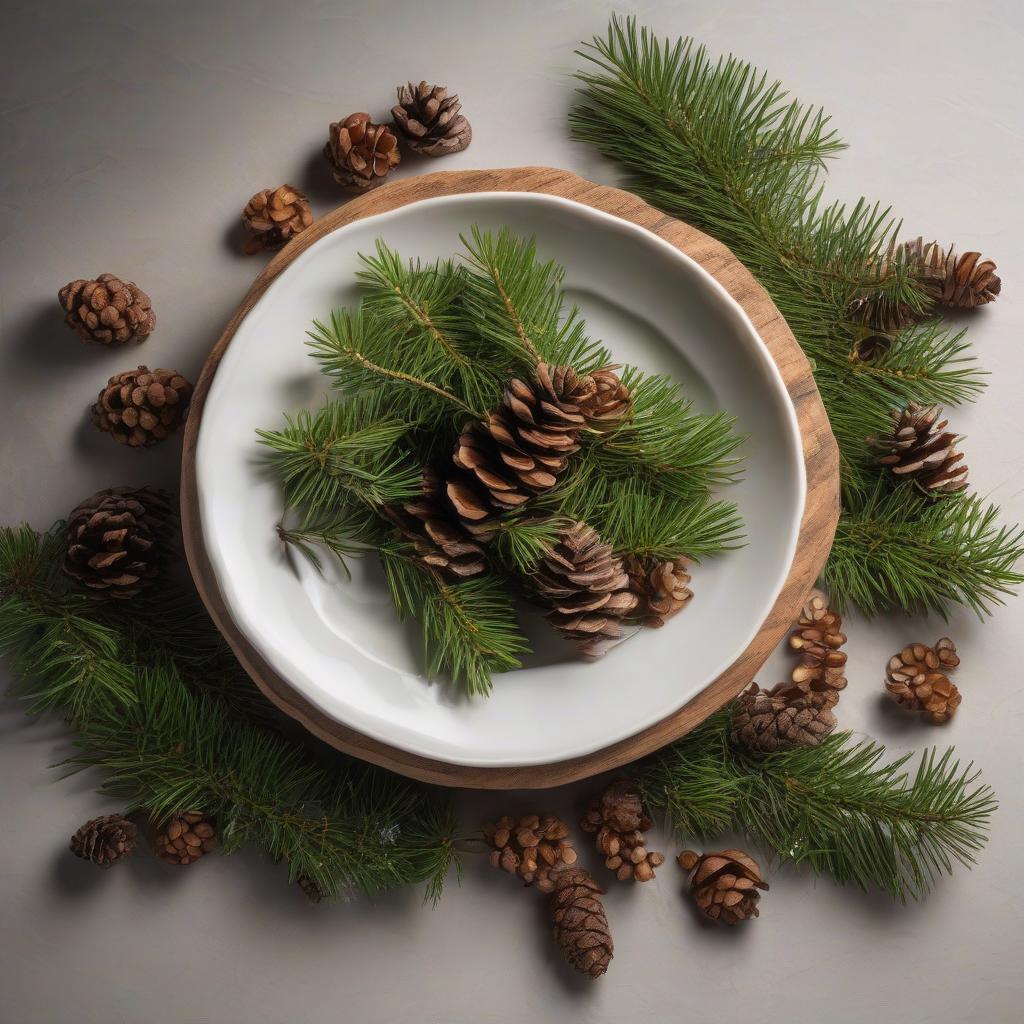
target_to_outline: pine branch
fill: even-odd
[[[498,562],[507,567],[513,575],[526,576],[534,572],[538,564],[563,531],[569,526],[570,521],[566,516],[550,515],[549,516],[509,517],[499,523],[491,547]]]

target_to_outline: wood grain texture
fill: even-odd
[[[396,182],[357,198],[318,220],[284,248],[259,275],[207,359],[197,384],[185,433],[181,486],[181,516],[187,557],[197,588],[214,620],[250,676],[271,701],[321,739],[339,750],[420,780],[447,786],[497,789],[554,787],[606,771],[644,756],[685,734],[746,687],[795,619],[830,550],[839,512],[839,472],[837,448],[806,357],[766,292],[725,246],[694,228],[664,214],[629,193],[587,181],[565,170],[539,167],[434,173]],[[206,397],[220,361],[241,322],[277,275],[316,240],[346,224],[427,198],[485,191],[544,193],[564,197],[617,216],[648,229],[691,257],[720,282],[747,313],[778,367],[795,407],[802,437],[807,479],[807,499],[793,564],[781,592],[756,637],[726,671],[677,712],[632,737],[585,756],[549,764],[516,768],[479,768],[451,765],[417,756],[373,740],[329,718],[302,697],[264,661],[233,622],[219,590],[203,544],[196,489],[195,454]]]

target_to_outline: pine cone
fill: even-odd
[[[710,919],[733,925],[759,915],[758,903],[760,898],[759,889],[768,890],[768,884],[762,880],[759,866],[756,861],[744,852],[734,849],[729,849],[716,853],[700,855],[693,851],[684,851],[678,855],[678,862],[685,872],[694,871],[691,881],[691,891],[698,909]]]
[[[308,875],[302,874],[296,879],[296,883],[309,901],[315,904],[320,902],[326,898],[327,894],[315,880]]]
[[[596,385],[596,392],[592,400],[584,405],[584,410],[589,426],[599,429],[612,429],[632,412],[632,395],[627,385],[621,381],[614,367],[606,367],[592,372],[590,375]]]
[[[167,493],[154,489],[115,488],[100,491],[84,501],[69,514],[67,529],[67,548],[62,571],[81,586],[113,599],[129,599],[151,585],[160,574],[166,552],[170,542],[175,515]]]
[[[576,862],[577,854],[567,837],[569,830],[565,822],[553,815],[526,815],[516,820],[508,815],[482,826],[483,837],[492,848],[489,860],[492,866],[516,875],[528,886],[534,885],[545,894],[555,890],[555,874]]]
[[[878,461],[899,478],[913,480],[927,492],[935,494],[962,491],[967,485],[968,467],[962,463],[964,455],[956,450],[958,436],[945,430],[947,420],[936,423],[941,411],[938,406],[923,407],[912,402],[905,409],[892,411],[893,428],[891,433],[876,439],[877,446],[887,451]]]
[[[161,859],[170,864],[185,866],[191,864],[216,847],[216,831],[213,821],[199,812],[188,812],[175,815],[157,835],[155,840],[156,850]]]
[[[755,682],[734,701],[729,741],[735,746],[755,753],[764,754],[800,746],[815,747],[834,730],[837,721],[828,705],[815,706],[806,696],[777,697],[759,689]]]
[[[981,260],[981,253],[971,251],[958,257],[953,246],[946,252],[937,242],[925,243],[922,237],[918,238],[902,246],[903,256],[917,268],[921,277],[933,290],[937,301],[948,307],[969,309],[995,300],[1001,290],[1001,280],[996,273],[996,264],[990,260]]]
[[[354,113],[341,122],[331,123],[324,153],[332,167],[335,180],[348,191],[363,192],[382,184],[391,169],[399,164],[400,160],[396,136],[384,125],[373,124],[367,113]]]
[[[280,247],[311,224],[313,217],[308,199],[302,192],[285,183],[275,189],[263,189],[252,196],[242,214],[243,225],[252,236],[245,243],[245,253],[252,254],[264,249]]]
[[[595,979],[604,974],[613,956],[613,944],[607,919],[600,896],[605,890],[583,869],[568,869],[554,876],[556,887],[551,897],[550,905],[554,937],[567,961],[577,970]]]
[[[959,690],[942,670],[951,670],[960,665],[955,646],[949,638],[940,638],[932,648],[919,643],[909,645],[890,659],[887,668],[886,689],[898,703],[910,710],[927,712],[934,724],[942,724],[952,717],[962,700]]]
[[[145,366],[140,366],[135,370],[115,374],[101,391],[92,409],[92,421],[102,431],[110,433],[116,442],[134,447],[150,446],[163,440],[180,427],[186,418],[193,390],[191,384],[176,371],[160,368],[151,371]]]
[[[148,296],[132,282],[126,282],[109,273],[104,273],[94,280],[77,279],[64,286],[58,293],[59,301],[66,312],[65,321],[83,340],[114,347],[145,339],[155,328],[155,316]]]
[[[397,88],[398,104],[391,109],[395,129],[414,153],[430,157],[437,157],[460,152],[468,147],[472,138],[472,129],[467,119],[460,112],[461,106],[458,95],[449,96],[445,87],[421,81],[417,87],[412,82]]]
[[[779,683],[770,693],[786,700],[793,700],[803,696],[816,708],[831,707],[838,703],[840,692],[848,685],[844,672],[847,656],[841,649],[848,639],[842,631],[842,617],[830,607],[824,594],[816,590],[811,593],[789,638],[789,646],[795,651],[801,652],[800,661],[791,674],[791,683]]]
[[[655,869],[665,861],[661,853],[647,851],[642,833],[651,827],[652,821],[644,810],[640,795],[629,780],[622,779],[607,787],[599,799],[590,806],[579,823],[584,831],[596,835],[595,845],[605,858],[605,866],[616,873],[616,877],[621,881],[633,879],[642,883],[655,877]]]
[[[483,548],[446,507],[442,481],[433,470],[428,469],[423,472],[423,492],[421,497],[404,502],[401,506],[391,506],[385,509],[385,513],[407,539],[412,541],[417,555],[424,564],[448,574],[457,579],[470,579],[485,573],[487,569]]]
[[[88,860],[101,867],[109,867],[132,853],[135,847],[137,827],[131,820],[119,814],[110,814],[92,819],[81,826],[70,839],[70,850],[77,857]]]
[[[637,605],[637,597],[629,590],[629,578],[620,559],[614,556],[610,545],[603,544],[595,530],[578,521],[572,525],[547,552],[533,577],[534,593],[538,600],[550,609],[545,617],[568,638],[574,640],[582,656],[589,659],[599,659],[622,634],[622,620]]]
[[[660,562],[629,557],[623,561],[630,581],[630,588],[639,600],[639,614],[643,616],[644,624],[651,628],[659,628],[664,625],[665,621],[683,608],[693,596],[689,586],[691,579],[688,569],[688,559],[680,558]]]

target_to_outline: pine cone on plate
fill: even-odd
[[[417,86],[411,82],[397,88],[398,103],[391,110],[395,129],[411,151],[423,156],[436,157],[457,153],[467,148],[472,140],[472,130],[468,121],[460,112],[461,106],[458,95],[449,95],[445,87],[421,81]]]
[[[392,168],[400,163],[397,138],[386,125],[373,124],[367,113],[353,113],[343,121],[331,123],[324,153],[332,168],[335,180],[348,191],[363,192],[382,184]]]
[[[243,225],[250,235],[245,244],[245,253],[252,254],[264,249],[280,247],[313,223],[313,217],[309,201],[301,191],[285,183],[274,189],[262,189],[251,197],[242,214]]]
[[[569,829],[565,822],[553,815],[526,815],[517,819],[507,816],[482,826],[483,838],[493,848],[489,858],[491,866],[514,874],[528,886],[534,886],[545,894],[555,890],[555,874],[576,863],[577,855],[568,837]]]
[[[132,821],[120,814],[109,814],[92,819],[81,826],[70,839],[70,850],[77,857],[88,860],[97,865],[106,868],[111,866],[132,853],[136,844],[137,827]]]
[[[109,433],[116,442],[133,447],[147,447],[165,439],[180,428],[186,418],[193,390],[189,382],[174,370],[162,368],[152,370],[140,365],[137,369],[116,374],[109,379],[92,408],[92,420],[100,430]]]
[[[608,430],[615,428],[632,413],[632,395],[630,389],[619,377],[615,367],[606,367],[593,371],[590,375],[596,386],[595,397],[583,407],[589,427]]]
[[[565,958],[575,969],[596,979],[607,971],[614,949],[606,914],[600,897],[605,891],[584,869],[566,869],[555,876],[555,889],[550,898],[550,907],[554,937]]]
[[[59,300],[66,313],[65,322],[78,333],[82,340],[113,347],[144,340],[155,328],[155,318],[149,297],[131,281],[124,281],[112,274],[104,273],[94,280],[78,279],[62,287],[58,294]]]
[[[761,890],[767,890],[770,886],[762,880],[759,864],[747,854],[734,848],[716,853],[700,855],[693,851],[684,851],[678,855],[678,862],[685,872],[692,871],[691,892],[698,909],[709,919],[731,925],[759,916],[758,904]]]
[[[623,779],[611,784],[583,815],[580,824],[584,831],[595,835],[595,843],[599,851],[605,858],[605,866],[615,872],[619,881],[634,880],[642,882],[655,878],[655,869],[664,862],[664,854],[646,849],[643,833],[651,827],[652,821],[644,810],[639,792],[628,780]]]
[[[954,247],[945,250],[935,242],[925,243],[922,236],[901,246],[903,257],[914,265],[920,276],[931,288],[938,302],[948,307],[968,309],[994,301],[1001,291],[1001,280],[996,273],[996,264],[990,260],[982,260],[979,252],[971,251],[958,256]]]
[[[115,488],[100,491],[84,501],[69,514],[67,529],[67,549],[63,565],[63,572],[79,585],[101,596],[122,600],[129,599],[151,585],[160,574],[172,535],[175,513],[167,493],[153,489]]]
[[[800,746],[815,747],[834,730],[836,721],[830,707],[826,705],[815,706],[805,695],[795,693],[786,698],[770,695],[754,683],[734,701],[730,731],[730,742],[735,746],[761,755]]]
[[[886,689],[897,702],[909,710],[925,712],[934,724],[943,724],[952,717],[962,700],[959,690],[945,674],[960,665],[953,640],[942,638],[932,647],[917,643],[909,645],[891,658],[887,666]]]
[[[170,864],[185,866],[194,862],[216,847],[216,830],[212,820],[199,812],[187,812],[173,816],[167,824],[156,836],[156,850],[161,859]]]
[[[534,594],[538,601],[549,609],[545,617],[568,638],[574,640],[582,656],[588,659],[600,658],[622,635],[622,621],[637,605],[637,597],[629,588],[629,578],[620,559],[613,555],[611,546],[602,543],[598,534],[583,522],[576,522],[546,552],[532,579]]]
[[[878,461],[900,479],[913,480],[926,492],[934,495],[962,491],[967,485],[968,467],[962,463],[964,456],[956,448],[959,436],[946,430],[947,420],[936,422],[942,410],[937,406],[924,407],[912,402],[906,408],[892,411],[893,428],[889,434],[879,437],[874,443],[887,452]]]
[[[417,557],[426,565],[459,580],[471,579],[488,571],[483,549],[474,537],[450,511],[445,500],[443,482],[433,470],[428,469],[423,472],[422,496],[385,509],[385,513],[407,539],[412,541]]]
[[[644,624],[651,628],[661,628],[666,620],[681,610],[693,596],[689,586],[691,577],[688,571],[689,561],[684,558],[661,561],[630,556],[623,561],[630,580],[630,588],[638,599],[638,614],[643,617]]]

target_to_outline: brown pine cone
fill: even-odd
[[[315,880],[308,875],[302,874],[296,879],[296,883],[310,902],[314,903],[318,903],[325,899],[327,894]]]
[[[638,597],[629,590],[629,578],[620,559],[613,555],[611,546],[602,543],[598,534],[583,522],[571,525],[547,551],[532,579],[536,600],[549,609],[545,617],[569,639],[575,641],[581,655],[588,659],[600,658],[622,635],[622,621],[636,606]]]
[[[331,123],[324,153],[332,168],[335,180],[348,191],[364,192],[383,183],[390,170],[399,164],[400,160],[396,137],[387,126],[374,124],[367,113],[353,113],[343,121]]]
[[[962,463],[964,456],[955,447],[959,439],[957,435],[945,430],[948,420],[936,422],[941,412],[938,406],[924,407],[912,402],[905,409],[892,411],[893,428],[890,433],[876,439],[874,443],[887,452],[878,461],[899,478],[913,480],[928,493],[936,494],[958,492],[967,486],[968,467]]]
[[[77,279],[64,286],[58,293],[59,301],[66,312],[65,321],[85,341],[116,347],[144,339],[155,330],[155,318],[149,297],[131,281],[126,282],[111,274],[104,273],[94,280]]]
[[[605,858],[605,866],[616,873],[618,880],[623,881],[631,879],[642,882],[655,878],[655,869],[665,861],[662,853],[646,850],[643,833],[652,826],[652,821],[643,808],[640,795],[629,780],[621,779],[608,786],[597,801],[590,805],[580,821],[581,828],[586,832],[596,834],[595,845]]]
[[[709,919],[731,925],[759,916],[758,904],[760,897],[759,889],[767,890],[770,886],[762,880],[759,864],[747,854],[734,848],[716,853],[700,855],[693,851],[683,851],[676,859],[685,872],[694,871],[691,881],[691,891],[698,909]]]
[[[131,820],[119,814],[110,814],[92,819],[81,826],[70,839],[70,850],[77,857],[89,860],[96,865],[107,868],[132,853],[135,847],[137,827]]]
[[[472,130],[468,121],[460,112],[461,106],[458,95],[449,96],[446,87],[421,81],[417,87],[412,82],[397,88],[398,104],[391,108],[395,129],[412,152],[423,156],[436,157],[457,153],[467,148],[472,140]]]
[[[605,973],[613,956],[613,943],[606,915],[600,897],[605,891],[584,869],[566,869],[555,876],[556,887],[551,897],[550,906],[554,937],[565,958],[575,969],[596,979]]]
[[[185,866],[191,864],[216,847],[216,831],[212,820],[199,812],[187,812],[174,816],[155,838],[156,851],[161,859],[170,864]]]
[[[996,264],[990,260],[982,260],[980,253],[972,251],[958,257],[953,246],[947,252],[936,242],[925,243],[922,236],[901,246],[903,256],[917,268],[921,277],[932,289],[938,302],[949,307],[969,309],[995,300],[1001,291],[1001,280],[996,273]]]
[[[481,827],[484,839],[493,848],[489,858],[491,866],[517,875],[527,887],[533,885],[544,893],[555,891],[555,874],[576,862],[577,854],[568,837],[569,829],[565,822],[553,815],[525,815],[517,820],[507,815]]]
[[[313,220],[310,204],[305,194],[287,183],[274,189],[262,189],[251,197],[242,214],[243,225],[250,234],[244,246],[246,254],[252,254],[264,249],[280,247],[311,224]]]
[[[837,722],[828,704],[816,706],[804,695],[792,695],[787,698],[777,697],[759,689],[755,682],[734,701],[730,732],[730,742],[735,746],[755,753],[764,754],[800,746],[815,747],[832,732]]]
[[[423,493],[419,498],[408,500],[400,506],[390,506],[383,511],[406,538],[412,541],[417,555],[424,564],[458,579],[471,579],[488,571],[483,548],[448,509],[444,494],[443,483],[433,470],[425,469],[423,475]]]
[[[943,724],[952,717],[962,700],[959,690],[944,673],[960,665],[955,646],[950,638],[940,638],[932,648],[918,643],[909,645],[891,658],[887,666],[886,689],[897,702],[909,710],[926,712],[934,724]]]
[[[623,560],[630,582],[630,588],[639,600],[637,613],[643,617],[644,624],[651,628],[659,628],[664,625],[665,621],[683,608],[693,596],[689,586],[691,577],[688,571],[689,561],[684,558],[662,561],[644,560],[631,556]]]
[[[100,491],[84,501],[68,515],[67,548],[62,571],[80,586],[109,598],[129,599],[151,585],[160,574],[172,536],[175,513],[167,493],[153,489],[114,488]]]
[[[584,412],[589,426],[599,429],[613,429],[632,412],[632,395],[627,385],[621,381],[613,366],[595,370],[590,374],[596,386],[596,392],[592,400],[584,405]]]
[[[848,639],[842,631],[842,617],[830,607],[824,594],[816,590],[811,593],[789,638],[790,648],[801,653],[800,661],[791,674],[791,682],[777,684],[769,693],[790,702],[805,697],[815,709],[832,707],[839,701],[840,692],[848,685],[844,672],[847,656],[841,649]]]
[[[92,420],[101,431],[110,433],[116,442],[134,447],[150,446],[163,440],[178,429],[185,420],[193,391],[192,386],[185,378],[171,369],[159,368],[152,370],[140,365],[137,369],[116,374],[109,379],[92,408]]]

